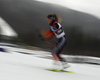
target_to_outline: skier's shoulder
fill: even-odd
[[[52,26],[56,28],[59,28],[60,24],[58,22],[54,22]]]

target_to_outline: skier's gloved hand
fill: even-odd
[[[52,38],[54,35],[54,33],[52,31],[48,30],[41,30],[41,35],[44,39],[45,40]]]

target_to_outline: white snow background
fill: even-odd
[[[30,50],[21,48],[12,47],[5,45],[7,46],[2,45],[4,46],[1,45],[0,47],[5,49],[7,51],[5,52],[0,52],[0,80],[100,80],[100,65],[87,64],[83,63],[85,64],[79,63],[68,63],[72,66],[70,68],[66,69],[66,70],[78,73],[79,74],[75,74],[60,72],[56,72],[45,70],[47,68],[52,68],[52,64],[53,60],[51,59],[41,58],[47,56],[51,56],[50,53],[50,52],[34,50]],[[27,53],[31,53],[33,55],[31,55]],[[28,54],[23,54],[21,53],[25,53],[24,52]]]

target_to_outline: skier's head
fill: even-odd
[[[54,21],[59,22],[60,21],[59,17],[55,14],[49,14],[47,17],[47,22],[50,23],[52,22],[50,21]]]

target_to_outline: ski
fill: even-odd
[[[57,72],[61,72],[74,74],[79,74],[74,72],[63,70],[59,70],[50,68],[46,68],[46,70]]]

